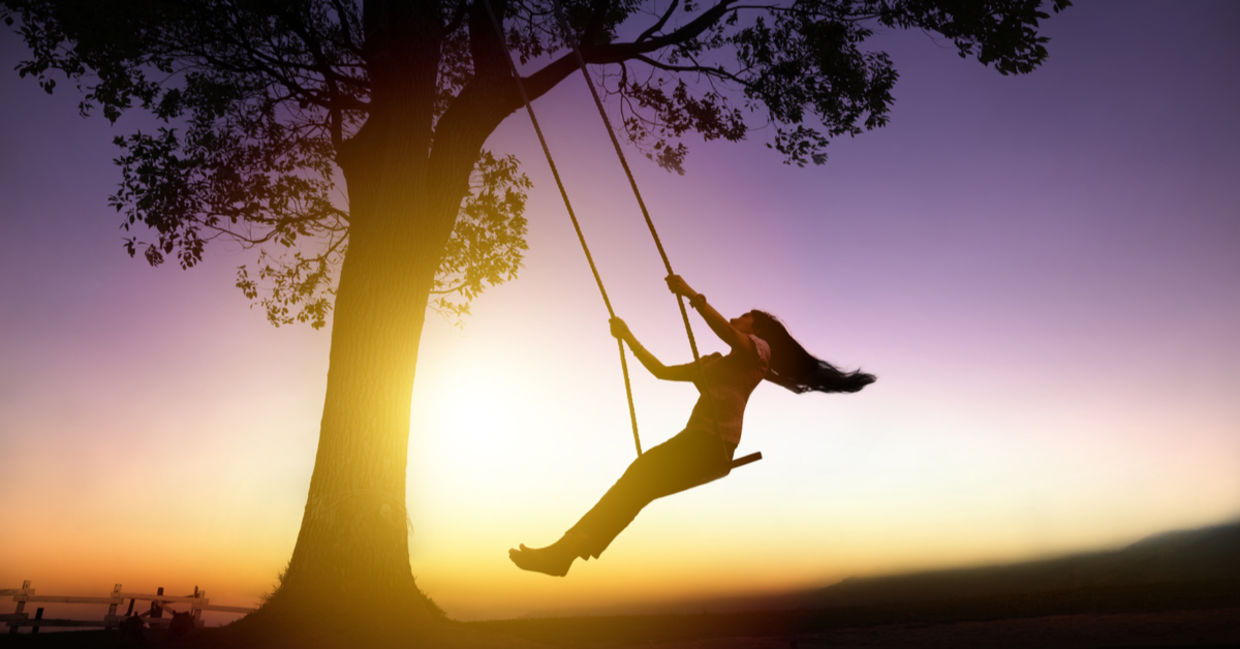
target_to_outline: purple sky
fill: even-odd
[[[613,604],[655,588],[640,576],[653,555],[675,561],[687,593],[781,586],[912,567],[1013,558],[1118,543],[1161,529],[1210,523],[1240,514],[1240,207],[1240,3],[1202,2],[1085,2],[1048,21],[1050,59],[1030,76],[1002,77],[922,34],[883,35],[901,74],[890,126],[834,145],[826,167],[793,169],[762,147],[763,131],[748,143],[693,146],[684,177],[666,174],[635,155],[636,172],[677,269],[727,313],[762,306],[780,315],[806,346],[841,364],[875,371],[881,381],[856,397],[796,397],[767,385],[752,400],[742,450],[762,450],[768,458],[718,486],[659,503],[605,560],[558,591],[511,573],[503,549],[556,534],[628,463],[631,443],[604,314],[528,124],[520,113],[503,124],[489,146],[519,154],[536,186],[529,205],[531,251],[520,279],[485,293],[459,330],[431,314],[420,361],[410,470],[415,574],[454,615],[485,616]],[[242,600],[266,588],[291,548],[312,460],[327,348],[325,332],[270,328],[232,285],[232,269],[250,256],[216,247],[200,270],[151,269],[122,253],[119,219],[105,204],[118,179],[110,128],[102,118],[80,119],[69,84],[52,97],[10,72],[0,76],[0,413],[0,480],[5,520],[26,519],[21,537],[0,539],[0,582],[60,579],[49,538],[112,538],[110,508],[141,493],[135,475],[161,481],[154,507],[193,497],[205,509],[179,524],[222,566],[247,547],[246,572],[227,585]],[[674,308],[661,287],[659,263],[578,79],[573,78],[536,104],[618,309],[650,347],[670,362],[687,357]],[[483,370],[512,380],[533,366],[543,373],[495,398],[496,420],[454,420],[453,391]],[[639,376],[637,388],[647,446],[677,430],[692,396]],[[783,529],[775,548],[801,563],[761,568],[745,557],[762,529]],[[0,35],[0,68],[11,69],[23,52],[15,36]],[[474,489],[458,475],[465,464],[503,484]],[[675,528],[682,506],[704,515],[692,532]],[[177,486],[202,479],[219,492],[206,500]],[[712,563],[693,564],[695,538],[710,539]],[[495,421],[516,431],[522,446],[500,446]],[[219,566],[178,559],[177,570],[199,576]],[[63,521],[23,508],[58,502]],[[125,557],[124,538],[89,551]],[[109,589],[118,569],[88,574]],[[461,577],[457,560],[477,567],[477,582]],[[569,463],[537,464],[548,453],[575,458]],[[607,596],[621,572],[631,590]],[[54,546],[86,562],[85,550]],[[237,458],[238,443],[261,447]],[[449,508],[435,493],[457,494]]]

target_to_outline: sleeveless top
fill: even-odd
[[[750,394],[763,379],[769,369],[770,347],[763,339],[751,334],[754,350],[734,350],[725,356],[716,352],[701,358],[702,376],[694,381],[701,395],[694,407],[686,427],[719,435],[729,445],[735,448],[740,439],[744,409]]]

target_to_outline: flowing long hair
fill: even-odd
[[[771,350],[770,368],[765,378],[797,394],[809,391],[832,392],[856,392],[877,379],[874,375],[860,371],[844,372],[833,365],[812,355],[793,338],[779,320],[770,314],[759,310],[749,311],[753,318],[755,334],[767,342]]]

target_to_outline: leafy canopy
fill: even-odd
[[[223,237],[257,249],[257,267],[240,266],[236,284],[249,298],[262,301],[273,324],[304,322],[321,327],[330,313],[335,274],[348,248],[350,213],[341,178],[368,122],[385,109],[429,114],[426,150],[410,153],[434,161],[435,147],[470,118],[447,117],[487,89],[492,113],[471,124],[487,133],[520,104],[502,61],[505,49],[516,54],[534,96],[542,95],[576,68],[568,47],[577,42],[587,62],[605,71],[604,86],[630,140],[666,169],[683,172],[688,134],[737,142],[759,127],[788,164],[823,164],[829,139],[885,125],[897,74],[887,53],[867,50],[864,42],[878,30],[904,28],[936,32],[952,42],[957,51],[1005,74],[1029,72],[1044,60],[1046,38],[1036,32],[1042,18],[1069,5],[1068,0],[671,0],[492,0],[506,32],[500,43],[479,0],[435,0],[407,3],[337,0],[0,0],[0,17],[23,36],[31,55],[16,68],[52,93],[59,74],[76,84],[82,115],[98,112],[111,121],[136,108],[165,125],[115,138],[122,181],[110,202],[122,217],[127,251],[157,265],[172,257],[185,269],[201,261],[207,241]],[[530,184],[515,158],[483,150],[473,164],[435,280],[436,307],[460,317],[483,288],[514,278],[526,249],[524,207]],[[380,79],[412,42],[433,66],[433,78],[414,93],[393,98]]]

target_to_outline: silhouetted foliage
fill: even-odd
[[[373,18],[391,9],[347,0],[294,1],[3,0],[4,21],[17,25],[32,53],[17,69],[52,92],[59,71],[78,86],[82,114],[98,111],[113,122],[125,111],[139,107],[170,126],[116,138],[123,181],[110,202],[122,214],[128,252],[156,265],[172,257],[185,269],[201,261],[206,242],[222,237],[262,249],[255,268],[240,266],[236,284],[250,299],[261,299],[272,322],[324,324],[331,307],[335,270],[348,247],[348,202],[337,192],[339,163],[378,100],[372,72],[398,38],[428,40],[428,55],[439,59],[421,97],[405,97],[413,120],[418,102],[431,102],[429,130],[480,86],[507,86],[497,60],[499,50],[476,5],[454,0],[412,3],[406,11],[424,13],[414,29],[401,34]],[[574,34],[559,29],[550,1],[496,2],[511,47],[524,63],[542,65],[529,78],[538,95],[568,74],[574,64],[564,52],[567,41],[579,38],[588,62],[613,65],[605,87],[617,100],[627,135],[660,165],[680,172],[688,150],[682,137],[693,131],[708,139],[741,140],[756,126],[769,126],[770,145],[792,164],[823,163],[829,139],[886,124],[897,74],[888,55],[862,47],[877,28],[934,30],[952,41],[961,56],[973,56],[1003,73],[1028,72],[1046,57],[1045,40],[1034,31],[1045,14],[1042,0],[801,0],[790,2],[562,2]],[[437,306],[460,315],[485,287],[514,277],[526,249],[523,210],[529,184],[514,158],[486,153],[479,158],[440,263]],[[498,107],[506,114],[516,107],[511,95]],[[151,233],[148,241],[135,232],[139,222]],[[1052,0],[1050,9],[1061,10],[1068,0]]]
[[[515,277],[525,251],[527,179],[514,157],[485,150],[486,138],[522,103],[505,58],[513,51],[525,70],[524,85],[535,99],[578,70],[577,58],[565,45],[578,42],[586,63],[605,72],[602,85],[632,142],[666,169],[682,171],[690,135],[735,141],[760,128],[786,163],[824,163],[829,140],[886,124],[897,74],[888,55],[864,47],[877,29],[924,29],[947,37],[959,51],[1006,74],[1030,71],[1047,56],[1038,21],[1068,5],[1066,0],[787,0],[772,2],[673,0],[490,0],[505,32],[498,35],[481,0],[0,0],[0,18],[19,31],[31,53],[16,69],[52,93],[62,75],[78,87],[81,112],[117,121],[127,110],[147,113],[161,125],[116,138],[121,182],[111,201],[130,235],[125,248],[156,266],[171,258],[186,269],[201,262],[208,242],[223,238],[257,250],[257,262],[238,268],[236,284],[248,298],[262,301],[272,323],[306,322],[318,328],[332,318],[332,341],[318,452],[296,545],[280,588],[257,615],[256,628],[294,628],[311,635],[335,620],[339,600],[371,613],[376,634],[434,617],[410,575],[405,504],[410,409],[419,339],[427,305],[460,317],[484,288]]]

